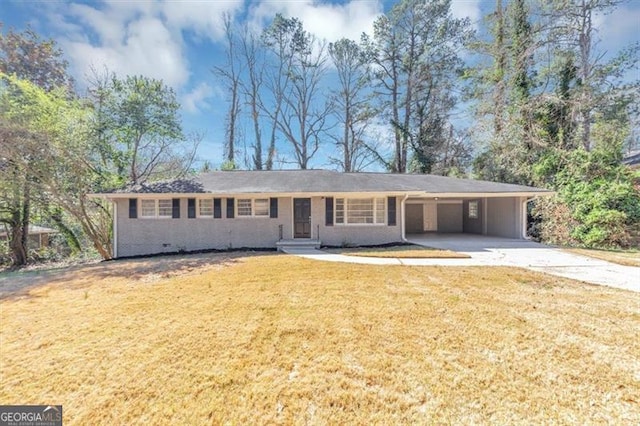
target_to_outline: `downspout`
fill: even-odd
[[[401,226],[401,238],[402,242],[407,242],[406,236],[405,233],[405,203],[409,196],[409,194],[405,194],[404,198],[401,201],[401,220],[400,218]]]

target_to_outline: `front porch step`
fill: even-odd
[[[321,241],[316,239],[296,239],[294,240],[281,240],[276,243],[277,251],[283,251],[288,248],[299,249],[303,248],[307,248],[316,249],[321,247]]]

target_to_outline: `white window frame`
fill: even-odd
[[[139,200],[139,210],[140,212],[139,217],[143,219],[169,219],[173,217],[173,201],[171,198],[149,199],[143,199],[145,198]],[[169,214],[167,215],[160,215],[160,201],[168,201],[170,205]],[[143,203],[146,203],[153,202],[154,206],[153,207],[154,211],[154,215],[144,215]]]
[[[335,197],[334,212],[334,224],[337,226],[385,226],[387,223],[387,203],[385,197]],[[372,223],[365,223],[349,222],[349,201],[355,201],[357,200],[366,200],[372,202]],[[338,217],[342,215],[342,222],[339,222]],[[342,206],[341,212],[338,208],[338,205]],[[379,209],[379,204],[382,205],[382,209]],[[377,221],[381,218],[382,222]]]
[[[479,215],[479,205],[478,201],[469,201],[468,206],[468,218],[473,219],[478,219]]]
[[[236,218],[270,218],[270,198],[238,198],[235,200]],[[245,202],[249,201],[250,214],[241,214],[240,205],[241,202],[245,203]],[[266,203],[266,213],[262,214],[257,214],[257,201]]]
[[[196,213],[196,217],[199,218],[203,218],[210,219],[214,218],[214,202],[213,198],[199,198],[195,200],[197,200]],[[202,201],[206,201],[211,203],[211,214],[202,214],[201,203]]]

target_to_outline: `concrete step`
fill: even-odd
[[[283,251],[288,248],[294,248],[300,249],[305,248],[316,249],[321,246],[321,240],[303,239],[295,239],[293,240],[279,240],[276,244],[278,251]]]

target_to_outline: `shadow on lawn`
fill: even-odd
[[[22,299],[30,297],[41,297],[41,295],[32,292],[35,288],[54,285],[58,288],[81,288],[92,284],[96,281],[112,278],[126,278],[133,282],[141,281],[151,277],[164,279],[189,273],[201,268],[215,266],[228,266],[238,262],[238,258],[266,255],[275,253],[245,251],[225,252],[171,255],[121,259],[90,264],[31,271],[14,271],[0,274],[0,300],[15,299]]]

